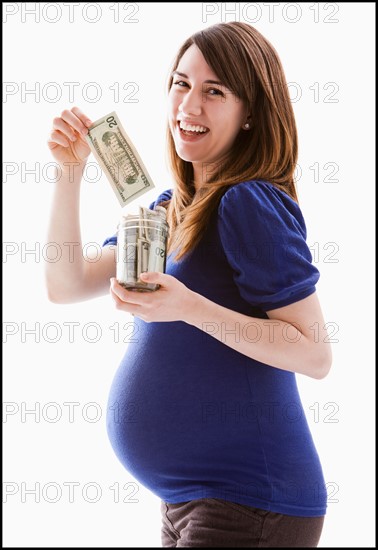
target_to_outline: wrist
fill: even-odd
[[[81,181],[87,161],[88,160],[82,161],[75,161],[65,162],[59,166],[56,172],[57,174],[57,182],[62,176],[65,180],[72,181]]]
[[[183,321],[190,325],[197,326],[199,321],[201,318],[201,312],[203,308],[205,298],[200,294],[193,291],[189,291],[189,293],[185,310]]]

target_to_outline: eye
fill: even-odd
[[[212,88],[207,90],[207,92],[211,95],[219,95],[224,97],[224,93],[220,90],[216,88]]]
[[[176,85],[182,87],[186,87],[189,85],[186,82],[182,81],[176,81],[172,83],[174,84],[172,85]]]

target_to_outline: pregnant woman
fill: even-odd
[[[47,263],[46,278],[50,300],[60,304],[89,299],[109,292],[117,308],[135,316],[135,342],[130,343],[113,382],[109,398],[108,433],[116,455],[132,476],[161,499],[163,547],[316,547],[322,532],[327,496],[321,464],[306,419],[296,383],[296,373],[320,380],[328,374],[332,359],[316,289],[319,275],[306,242],[306,228],[296,195],[294,175],[297,159],[297,130],[283,70],[275,49],[258,31],[248,24],[234,22],[214,25],[191,36],[179,50],[169,79],[168,150],[173,182],[149,207],[165,206],[170,227],[166,273],[145,273],[144,280],[161,285],[156,292],[140,293],[126,290],[115,281],[115,254],[109,244],[116,244],[116,235],[105,240],[101,260],[93,264],[78,254],[72,261],[63,242],[80,242],[79,202],[81,174],[90,152],[84,138],[91,122],[76,106],[55,118],[48,145],[63,174],[56,186],[48,239],[61,244],[66,254],[58,264]],[[74,176],[67,169],[75,161]]]

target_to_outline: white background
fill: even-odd
[[[298,375],[303,402],[329,487],[329,505],[320,547],[373,547],[374,368],[373,274],[374,134],[374,3],[302,4],[240,4],[162,3],[118,4],[119,18],[113,4],[78,4],[71,23],[68,7],[61,3],[37,5],[40,16],[24,13],[35,4],[5,3],[3,8],[4,28],[4,188],[4,387],[5,414],[4,418],[5,546],[128,547],[161,546],[159,499],[140,486],[131,503],[130,492],[136,483],[118,461],[106,436],[105,417],[109,386],[127,345],[127,332],[123,327],[132,318],[115,310],[109,297],[63,307],[48,302],[44,285],[43,259],[52,188],[52,159],[46,144],[53,117],[77,104],[93,121],[115,109],[146,165],[157,187],[139,199],[138,204],[147,205],[172,184],[165,163],[165,85],[170,65],[179,46],[192,33],[220,21],[242,20],[253,24],[275,46],[281,58],[290,87],[299,132],[301,177],[298,184],[300,202],[308,230],[308,241],[321,274],[317,290],[334,340],[332,372],[321,382]],[[82,243],[100,243],[115,231],[121,209],[106,179],[90,182],[96,175],[94,163],[82,190]],[[66,323],[77,323],[73,342]],[[68,483],[78,483],[70,503]],[[79,82],[70,98],[68,82]],[[68,404],[77,403],[70,421]],[[25,414],[25,409],[37,409],[37,414]],[[101,98],[94,97],[96,89],[101,91]],[[24,493],[34,487],[36,494]],[[113,94],[118,85],[119,99]]]

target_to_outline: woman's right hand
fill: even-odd
[[[75,163],[73,162],[85,163],[90,153],[90,149],[84,137],[88,132],[88,127],[92,125],[92,121],[75,106],[70,110],[64,110],[60,116],[53,119],[53,127],[47,142],[49,148],[54,158],[60,165],[62,170],[69,169],[69,165],[65,167],[64,163]]]

